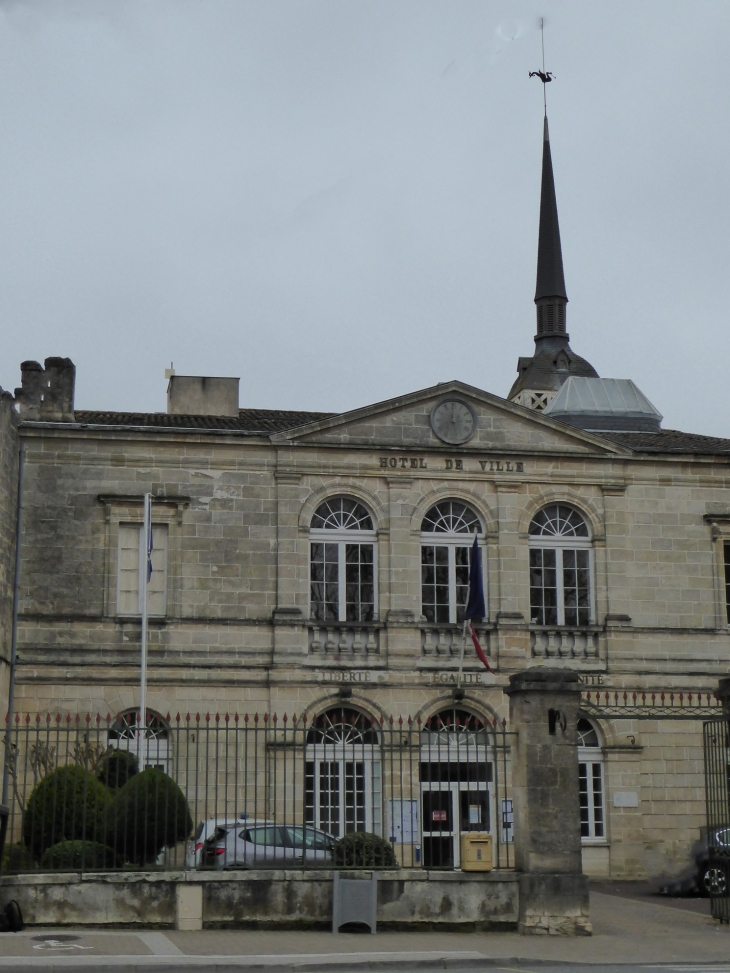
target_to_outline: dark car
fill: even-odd
[[[696,886],[699,893],[706,896],[721,897],[728,896],[730,889],[730,827],[723,826],[704,833],[698,842],[694,845],[692,850],[696,868]]]

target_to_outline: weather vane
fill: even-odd
[[[545,85],[554,79],[554,75],[550,72],[545,71],[544,33],[544,18],[540,18],[542,57],[542,70],[529,72],[529,78],[536,76],[539,77],[543,84],[544,112],[546,116],[546,92]]]

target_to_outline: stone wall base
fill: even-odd
[[[589,899],[588,878],[582,874],[568,873],[524,873],[519,875],[519,909],[518,932],[527,935],[592,935],[592,927],[589,916]]]
[[[27,925],[60,926],[94,926],[178,928],[269,928],[332,929],[332,871],[250,871],[226,872],[136,872],[3,875],[0,879],[0,907],[13,897],[19,901]],[[379,929],[497,930],[502,931],[517,929],[519,884],[517,873],[493,871],[483,874],[402,869],[379,872],[377,921]],[[359,873],[342,873],[355,878]]]

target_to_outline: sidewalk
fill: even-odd
[[[450,933],[428,932],[331,935],[325,932],[278,932],[207,930],[201,932],[151,931],[85,931],[78,929],[29,929],[21,934],[0,935],[0,970],[59,969],[135,971],[215,968],[249,973],[257,967],[270,973],[377,969],[394,971],[407,965],[436,969],[477,969],[481,966],[495,966],[495,960],[515,962],[557,961],[605,965],[619,963],[727,963],[730,958],[730,926],[723,926],[696,909],[696,904],[690,899],[684,908],[677,900],[648,901],[644,898],[591,892],[592,938],[523,937],[515,933]]]

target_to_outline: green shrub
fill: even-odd
[[[87,870],[120,867],[123,863],[113,849],[98,842],[75,840],[60,842],[54,845],[46,851],[41,860],[41,868],[49,870],[78,869],[83,869]]]
[[[132,777],[138,773],[138,766],[137,757],[129,751],[116,749],[105,755],[102,761],[97,775],[100,782],[113,791],[117,790],[124,786]]]
[[[21,872],[33,869],[35,865],[31,852],[21,843],[16,843],[5,847],[2,865],[2,870],[12,872]]]
[[[381,837],[375,834],[363,832],[353,832],[342,837],[335,844],[333,850],[333,863],[338,867],[392,868],[397,865],[393,849],[389,843]]]
[[[90,773],[79,766],[69,765],[58,769],[49,774],[36,785],[30,797],[23,817],[22,830],[24,843],[36,860],[40,860],[46,850],[62,841],[77,840],[95,841],[103,838],[112,799],[109,791]]]
[[[149,768],[131,778],[115,795],[109,817],[108,843],[127,861],[139,865],[153,863],[162,850],[188,838],[193,828],[193,823],[185,796],[175,782],[163,772]]]

